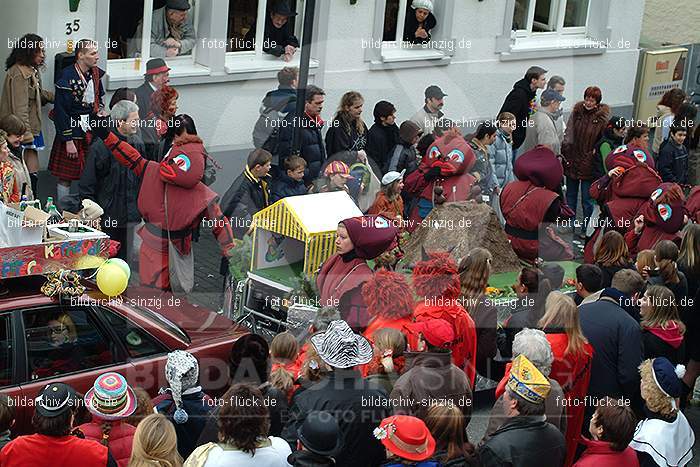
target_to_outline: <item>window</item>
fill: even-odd
[[[363,40],[366,60],[372,62],[369,69],[399,68],[409,66],[434,66],[448,63],[455,50],[456,42],[451,36],[451,32],[455,2],[447,0],[434,0],[432,13],[420,23],[429,37],[415,36],[419,24],[415,9],[411,8],[411,0],[377,0],[375,6],[375,22],[371,41]]]
[[[173,75],[177,74],[178,66],[194,66],[197,39],[196,28],[199,7],[198,0],[188,0],[191,7],[188,11],[169,11],[165,8],[166,0],[110,0],[108,13],[107,40],[107,72],[112,77],[127,77],[142,76],[145,71],[146,63],[150,58],[159,57],[167,59],[169,65],[173,70]]]
[[[589,0],[515,0],[512,27],[518,37],[525,37],[531,34],[543,33],[580,34],[586,32],[589,4]]]
[[[40,309],[26,310],[22,312],[25,329],[28,367],[31,381],[113,365],[115,352],[110,340],[96,325],[95,317],[85,308],[66,308],[57,309]]]
[[[148,356],[156,354],[167,353],[168,349],[156,339],[140,327],[133,323],[129,323],[125,317],[108,309],[100,308],[112,328],[117,334],[127,349],[131,358],[136,358]]]
[[[11,328],[11,321],[9,313],[0,317],[0,387],[8,386],[12,384],[13,378],[13,346]]]

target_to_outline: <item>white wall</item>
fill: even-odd
[[[700,43],[700,31],[698,27],[700,20],[700,11],[697,0],[645,0],[645,4],[642,29],[642,39],[651,45]]]
[[[373,105],[380,99],[388,99],[397,106],[399,121],[409,118],[423,102],[423,89],[430,84],[439,84],[448,95],[444,111],[449,117],[470,119],[492,117],[498,112],[504,97],[529,66],[537,64],[567,79],[565,109],[581,98],[584,88],[596,84],[603,90],[604,101],[612,106],[631,106],[638,58],[637,48],[642,20],[642,2],[623,0],[611,0],[609,20],[614,46],[620,38],[632,42],[628,49],[613,49],[599,55],[551,58],[538,60],[501,61],[495,50],[495,38],[502,32],[506,1],[461,1],[455,9],[452,37],[458,41],[464,39],[472,44],[470,49],[457,49],[451,63],[445,66],[387,71],[370,71],[361,46],[362,39],[370,37],[373,25],[375,1],[361,0],[351,6],[348,0],[319,0],[317,4],[328,1],[330,14],[320,21],[327,21],[328,39],[318,45],[321,50],[325,47],[325,57],[314,79],[327,90],[327,102],[323,114],[324,119],[331,119],[342,94],[351,88],[365,95],[365,121],[371,125]],[[207,84],[182,85],[178,87],[180,94],[179,111],[191,114],[195,119],[201,134],[209,146],[242,149],[251,146],[251,131],[261,99],[265,92],[276,87],[276,81],[267,79]],[[4,7],[0,31],[4,37],[34,30],[50,41],[58,41],[62,47],[47,50],[47,67],[44,82],[49,87],[53,77],[53,53],[65,50],[65,40],[94,36],[96,2],[105,0],[81,0],[78,13],[69,13],[67,0],[21,0]],[[81,28],[77,34],[67,35],[65,23],[80,18]],[[53,129],[48,119],[44,129],[50,146],[53,136]]]

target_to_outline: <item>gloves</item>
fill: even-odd
[[[83,207],[82,212],[83,218],[87,220],[94,220],[102,216],[104,212],[102,208],[98,204],[93,201],[89,199],[85,199],[81,202]]]
[[[106,139],[110,131],[110,127],[112,123],[109,117],[94,116],[90,118],[90,124],[91,132],[93,136],[102,140]]]
[[[434,180],[440,176],[441,174],[441,168],[438,166],[433,166],[423,175],[424,179],[429,182]]]

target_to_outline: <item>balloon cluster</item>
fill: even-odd
[[[96,280],[99,290],[105,295],[109,297],[117,296],[123,293],[127,287],[131,272],[129,266],[124,260],[117,258],[111,258],[104,262],[98,269]]]

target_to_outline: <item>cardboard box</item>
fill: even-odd
[[[24,212],[20,211],[20,207],[18,203],[12,203],[7,205],[3,205],[0,215],[2,223],[0,230],[0,244],[5,247],[10,247],[40,244],[43,242],[46,225],[49,215],[42,211],[31,206],[27,207]]]
[[[69,232],[69,224],[67,223],[58,224],[50,225],[48,228],[49,237],[53,239],[82,240],[80,239],[90,238],[107,237],[107,234],[81,223],[79,226],[79,232]]]

